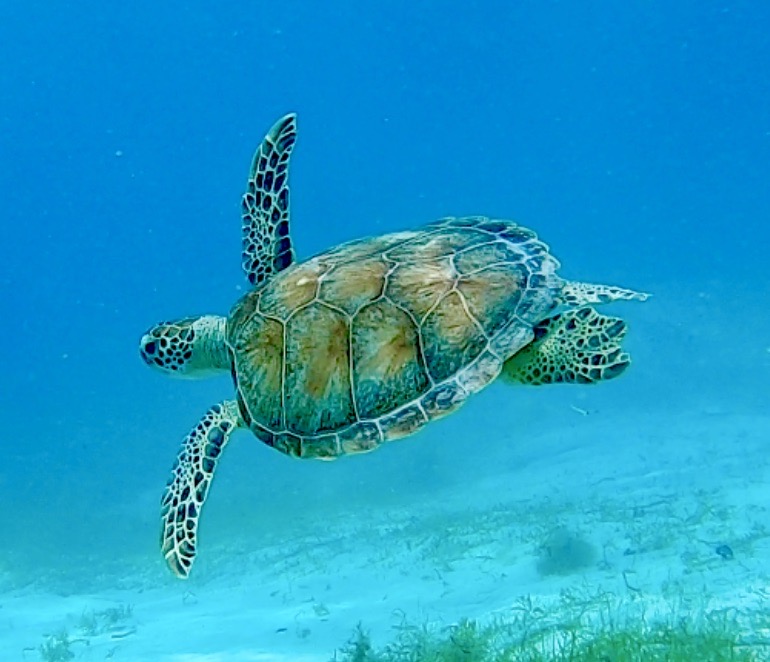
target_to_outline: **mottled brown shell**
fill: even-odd
[[[553,274],[559,265],[533,232],[510,222],[476,217],[443,220],[416,231],[398,233],[348,243],[281,271],[260,289],[248,293],[235,305],[228,323],[228,343],[234,356],[233,372],[242,414],[256,436],[266,443],[292,456],[325,458],[370,450],[386,440],[408,435],[432,419],[455,410],[468,395],[484,387],[499,374],[503,362],[532,339],[532,327],[552,310],[561,281]]]

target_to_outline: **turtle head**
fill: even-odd
[[[230,358],[225,339],[226,319],[218,316],[202,316],[157,324],[145,333],[140,342],[140,354],[147,364],[168,374],[184,377],[206,377],[218,372],[230,370]]]

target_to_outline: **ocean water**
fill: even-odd
[[[0,383],[0,660],[330,660],[361,626],[380,649],[413,626],[448,632],[464,618],[482,622],[531,618],[550,642],[576,626],[589,639],[604,614],[639,625],[657,616],[695,630],[715,615],[731,617],[744,653],[769,660],[770,624],[770,331],[768,253],[770,242],[770,4],[754,1],[598,2],[261,2],[0,3],[0,148],[3,236],[0,275],[4,376]],[[528,388],[495,383],[453,415],[372,454],[327,463],[293,460],[239,432],[221,460],[201,525],[199,556],[189,581],[170,575],[158,550],[160,497],[182,438],[209,406],[233,394],[229,378],[178,382],[148,370],[138,355],[139,337],[161,319],[208,313],[225,314],[247,286],[240,269],[240,200],[253,151],[270,125],[287,111],[298,112],[299,135],[292,166],[292,236],[301,259],[349,239],[415,227],[447,215],[481,214],[518,220],[550,245],[567,278],[613,283],[654,293],[648,303],[615,303],[605,311],[627,319],[633,365],[621,378],[601,385]]]

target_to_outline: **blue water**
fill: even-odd
[[[770,360],[768,249],[770,245],[770,4],[754,1],[582,2],[268,2],[107,3],[85,0],[78,3],[3,3],[0,7],[0,137],[3,237],[0,271],[2,338],[0,505],[0,567],[10,569],[14,587],[35,581],[72,592],[89,585],[89,567],[110,575],[143,564],[166,579],[157,547],[157,504],[180,439],[209,405],[231,394],[228,379],[175,383],[147,370],[137,354],[138,338],[155,321],[192,314],[225,313],[246,285],[240,270],[239,202],[253,150],[274,120],[290,110],[299,114],[299,136],[292,171],[292,233],[301,258],[350,238],[411,227],[445,215],[484,214],[516,219],[539,233],[562,262],[565,276],[654,291],[651,303],[617,308],[632,323],[629,344],[636,363],[623,380],[600,387],[617,419],[645,417],[652,429],[663,414],[716,406],[725,414],[767,415]],[[479,463],[485,448],[458,438],[452,454],[429,451],[414,439],[381,460],[358,459],[339,470],[285,460],[243,435],[224,462],[211,517],[223,525],[206,533],[220,542],[257,518],[277,492],[301,498],[304,484],[335,493],[335,480],[355,479],[398,491],[473,482],[463,462]],[[500,395],[481,396],[440,428],[458,435],[505,415],[527,440],[544,425],[536,413],[499,412]],[[544,395],[546,411],[564,391]]]

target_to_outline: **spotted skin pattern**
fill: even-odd
[[[510,381],[530,385],[552,384],[556,383],[593,384],[617,377],[630,365],[630,356],[622,351],[621,343],[627,331],[627,324],[621,319],[604,315],[589,307],[575,308],[545,319],[534,327],[535,340],[517,353],[504,364],[503,377]]]
[[[227,347],[222,342],[222,337],[225,331],[226,319],[215,315],[185,318],[171,322],[164,322],[154,326],[145,333],[140,342],[140,355],[149,366],[178,377],[203,377],[230,370],[231,360]]]
[[[140,346],[140,352],[145,362],[157,368],[174,373],[178,373],[184,370],[186,362],[191,359],[195,337],[194,323],[198,318],[186,318],[173,322],[163,322],[150,329],[144,337]]]

